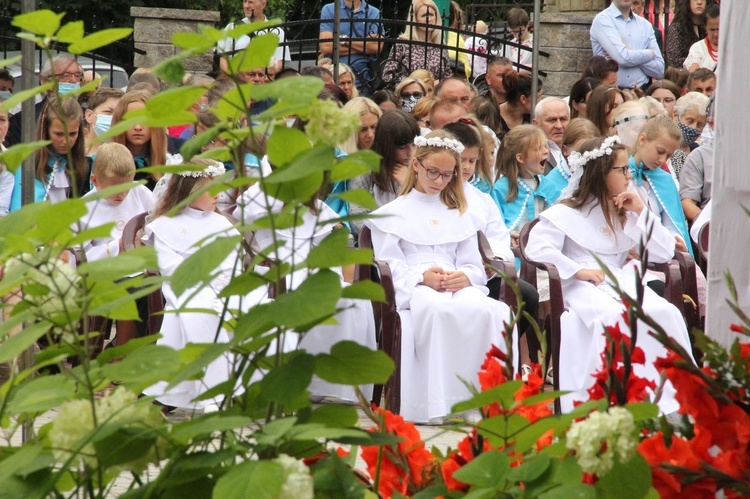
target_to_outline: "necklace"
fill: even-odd
[[[718,50],[712,46],[712,45],[708,37],[706,37],[705,40],[707,48],[709,55],[713,61],[717,61],[718,57]]]
[[[59,165],[59,161],[55,161],[51,172],[50,177],[45,187],[45,193],[42,202],[47,201],[51,187],[54,181],[55,176],[58,171]]]

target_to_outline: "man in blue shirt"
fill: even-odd
[[[381,48],[381,44],[379,40],[381,31],[380,16],[380,11],[363,0],[339,0],[341,4],[340,14],[341,20],[339,36],[340,36],[340,45],[339,49],[340,61],[350,66],[358,75],[362,74],[366,76],[370,60],[374,60]],[[319,46],[321,55],[328,56],[333,55],[334,20],[335,3],[328,3],[321,9],[320,42]],[[358,77],[356,83],[358,91],[362,92],[366,89]],[[373,38],[373,41],[352,41],[347,38]],[[348,19],[355,19],[358,21],[348,21]]]
[[[631,9],[634,0],[612,0],[611,5],[595,16],[590,32],[590,38],[594,55],[601,55],[617,61],[620,67],[617,84],[621,88],[631,88],[644,87],[650,84],[651,78],[662,79],[665,67],[664,60],[655,38],[653,28],[647,20],[634,14]]]

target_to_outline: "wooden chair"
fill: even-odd
[[[520,232],[519,250],[522,260],[522,269],[526,269],[524,279],[535,287],[537,283],[536,274],[536,268],[546,271],[549,277],[550,305],[548,316],[542,318],[542,329],[549,332],[550,344],[548,348],[551,366],[553,367],[553,391],[560,391],[557,368],[560,364],[561,326],[560,322],[561,316],[565,309],[562,291],[562,280],[555,265],[544,262],[535,261],[529,258],[525,251],[531,229],[539,222],[538,217],[525,225]],[[561,413],[560,397],[554,399],[554,409],[557,414]]]
[[[517,281],[517,274],[515,268],[515,262],[502,260],[496,257],[487,238],[482,231],[478,231],[478,242],[480,254],[485,265],[503,271],[512,281]],[[499,299],[510,306],[512,310],[516,311],[517,305],[515,295],[509,283],[505,281],[501,290]]]
[[[366,280],[379,281],[385,292],[386,298],[386,303],[373,302],[373,310],[375,316],[378,346],[394,360],[395,370],[385,385],[374,385],[372,403],[379,406],[385,389],[386,408],[395,414],[400,414],[401,384],[401,322],[396,307],[395,290],[391,272],[387,263],[374,259],[372,265],[357,265],[355,273],[355,281]],[[371,230],[364,225],[359,233],[359,247],[372,249]]]
[[[146,223],[146,218],[149,213],[144,212],[134,217],[128,221],[123,230],[121,238],[124,250],[127,251],[132,250],[143,245],[141,239]],[[163,312],[165,304],[164,297],[160,288],[147,295],[147,307],[148,311],[147,328],[148,334],[154,334],[160,331],[163,320]],[[158,271],[154,269],[144,269],[147,276],[154,276],[159,275]]]

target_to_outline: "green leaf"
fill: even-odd
[[[113,28],[99,31],[91,34],[76,42],[69,45],[68,49],[70,53],[77,55],[93,51],[97,49],[111,44],[117,41],[128,37],[133,32],[133,28]]]
[[[36,322],[25,327],[17,334],[3,338],[0,342],[0,363],[10,362],[24,352],[30,347],[51,328],[51,324],[47,322]]]
[[[105,349],[102,353],[97,356],[97,364],[100,366],[104,366],[113,360],[124,357],[137,349],[153,344],[162,336],[157,334],[146,336],[147,337],[130,339],[125,345]]]
[[[180,84],[185,75],[185,70],[182,61],[189,55],[185,53],[181,53],[176,56],[168,58],[159,62],[157,65],[152,68],[152,72],[154,75],[168,83],[176,84]]]
[[[139,247],[130,251],[122,252],[113,258],[108,258],[104,260],[90,261],[80,265],[78,269],[79,274],[88,276],[95,281],[106,280],[115,280],[150,269],[158,268],[156,253],[153,248],[147,247]]]
[[[332,194],[331,197],[339,198],[349,203],[353,203],[369,210],[374,210],[378,207],[371,193],[364,189],[354,189],[338,194]]]
[[[213,491],[212,498],[217,499],[245,499],[249,497],[256,499],[274,499],[280,495],[285,479],[285,473],[281,464],[266,460],[259,461],[246,461],[231,467],[227,473],[219,479]]]
[[[453,478],[464,483],[482,487],[500,488],[504,485],[505,479],[510,469],[510,460],[503,452],[497,451],[487,451],[474,458],[473,460],[459,469],[453,474]]]
[[[326,381],[346,385],[383,384],[387,381],[394,369],[394,362],[384,351],[373,351],[352,341],[342,341],[332,346],[330,354],[320,354],[316,356],[316,365],[315,374]]]
[[[314,410],[307,422],[312,423],[320,423],[330,427],[337,427],[342,428],[355,426],[358,421],[358,415],[355,407],[335,404],[322,405]]]
[[[275,50],[279,43],[279,37],[275,34],[270,32],[254,37],[247,48],[237,53],[229,58],[229,69],[232,75],[239,73],[267,67],[269,61],[273,55]]]
[[[509,409],[514,403],[514,396],[524,383],[519,380],[515,381],[509,381],[485,391],[478,393],[468,400],[455,404],[452,408],[451,413],[457,413],[464,412],[472,409],[481,408],[492,403],[497,402],[505,409]]]
[[[188,445],[193,439],[200,438],[209,438],[215,432],[223,432],[249,426],[253,423],[253,419],[243,416],[226,416],[220,413],[215,417],[204,417],[193,420],[186,421],[174,426],[170,434],[170,438],[175,440],[177,444]]]
[[[21,61],[22,57],[23,56],[19,55],[14,57],[6,59],[0,60],[0,68],[9,66],[15,64],[20,61]]]
[[[206,92],[206,88],[201,86],[182,86],[169,89],[159,93],[147,102],[146,108],[151,116],[171,115],[188,110]]]
[[[651,468],[640,453],[636,453],[631,459],[624,463],[616,459],[611,470],[601,476],[595,485],[598,493],[598,497],[618,499],[641,499],[646,495],[651,487]]]
[[[333,168],[335,160],[334,149],[326,146],[318,146],[314,148],[306,150],[294,156],[291,162],[285,167],[276,169],[273,174],[266,178],[265,182],[268,184],[275,184],[296,181],[309,176],[311,172],[322,172]]]
[[[537,421],[528,427],[523,429],[516,437],[516,443],[515,448],[520,453],[524,453],[533,448],[541,436],[549,430],[553,429],[557,435],[568,427],[568,422],[556,417],[547,417]]]
[[[0,161],[7,167],[9,171],[15,173],[16,169],[21,165],[26,158],[33,154],[38,150],[42,149],[50,144],[50,141],[34,141],[36,142],[25,143],[21,143],[13,145],[0,155]]]
[[[56,407],[67,401],[75,398],[76,390],[76,386],[73,380],[63,376],[42,376],[30,380],[21,384],[18,388],[9,405],[11,413],[39,412],[43,412]]]
[[[99,463],[104,469],[133,461],[140,458],[149,452],[153,446],[156,440],[156,435],[153,429],[140,427],[141,428],[121,428],[99,439],[95,440],[94,445]]]
[[[210,37],[208,37],[203,34],[186,32],[177,32],[172,35],[172,43],[177,47],[194,52],[205,52],[213,48],[213,47],[217,42]]]
[[[171,286],[176,296],[182,295],[186,290],[203,282],[209,281],[213,270],[215,270],[220,263],[236,250],[240,243],[241,236],[233,237],[220,237],[208,244],[203,245],[194,253],[187,258],[176,270],[171,279]]]
[[[597,496],[595,488],[589,485],[583,484],[567,484],[550,490],[538,496],[541,499],[595,499]]]
[[[261,388],[267,399],[285,405],[291,405],[302,397],[306,398],[307,388],[310,383],[315,367],[315,358],[306,352],[298,351],[283,364],[273,369],[264,376],[261,382]]]
[[[180,364],[178,352],[166,346],[151,345],[136,350],[119,362],[103,366],[102,370],[109,379],[122,382],[133,391],[138,392],[159,381],[169,379],[170,375],[178,371]]]
[[[25,14],[18,15],[14,17],[11,23],[14,26],[31,33],[46,37],[52,37],[59,27],[62,19],[65,15],[65,13],[58,14],[50,10],[45,9]]]
[[[275,319],[278,325],[300,330],[301,327],[310,325],[316,322],[334,315],[337,303],[341,295],[340,277],[334,272],[327,270],[322,270],[307,277],[296,290],[279,296],[269,307],[277,315]]]
[[[371,264],[373,255],[371,250],[354,250],[349,248],[348,243],[349,231],[343,228],[339,229],[335,229],[318,244],[312,248],[306,260],[309,268],[325,268],[338,267],[348,264]]]
[[[317,96],[323,88],[323,81],[319,78],[308,76],[302,76],[293,78],[286,78],[261,85],[252,87],[253,98],[260,99],[265,99],[269,98],[279,102],[273,107],[283,112],[280,116],[288,116],[292,114],[297,114],[306,117],[308,116],[311,103]],[[258,116],[263,118],[268,117],[268,110]]]
[[[286,165],[294,158],[298,155],[311,149],[310,143],[303,131],[293,128],[288,128],[284,126],[276,126],[267,143],[267,152],[270,163],[279,167]]]
[[[384,290],[380,284],[368,280],[356,282],[349,286],[344,287],[342,290],[342,298],[361,299],[384,303],[387,302]]]
[[[646,402],[641,402],[639,403],[630,403],[624,406],[632,415],[636,422],[658,417],[659,410],[657,404]]]
[[[380,167],[380,156],[372,150],[362,150],[345,157],[338,161],[331,173],[331,181],[334,182],[349,179],[357,176],[379,171]]]
[[[85,34],[84,25],[84,21],[74,21],[65,24],[60,28],[56,35],[59,42],[69,44],[73,43],[83,38]]]
[[[544,474],[550,467],[552,460],[550,457],[540,453],[539,455],[533,456],[524,461],[521,465],[511,469],[508,475],[508,480],[514,483],[523,482],[530,482],[535,480]]]
[[[517,433],[529,425],[529,420],[517,414],[512,414],[507,416],[503,415],[496,416],[488,419],[483,419],[479,424],[479,433],[489,441],[493,445],[497,446],[502,445],[509,440],[514,438]]]

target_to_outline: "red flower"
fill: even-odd
[[[730,330],[734,332],[741,333],[745,332],[744,331],[744,327],[742,325],[736,324],[731,324],[730,326]]]
[[[473,460],[475,456],[492,449],[486,439],[479,438],[475,429],[457,444],[457,450],[449,455],[441,465],[441,470],[444,481],[449,490],[458,490],[463,491],[467,490],[469,486],[457,480],[453,479],[453,474],[464,465]],[[483,442],[480,449],[480,441]]]
[[[413,423],[405,422],[403,417],[395,415],[389,411],[378,408],[378,413],[382,415],[384,428],[372,429],[368,431],[381,431],[398,436],[403,438],[396,447],[388,445],[384,446],[380,472],[379,492],[386,497],[392,497],[394,490],[405,495],[412,485],[416,491],[427,482],[430,470],[434,467],[435,457],[426,449],[419,433]],[[376,477],[379,446],[362,446],[362,457],[368,466],[368,471],[372,477]]]
[[[657,490],[662,498],[701,497],[713,496],[716,490],[716,485],[714,481],[709,479],[702,479],[688,485],[684,485],[680,482],[678,473],[670,472],[661,467],[663,463],[696,471],[700,469],[700,459],[695,453],[689,442],[681,437],[673,436],[671,448],[667,449],[663,434],[659,432],[638,444],[638,451],[652,468],[652,484]]]

